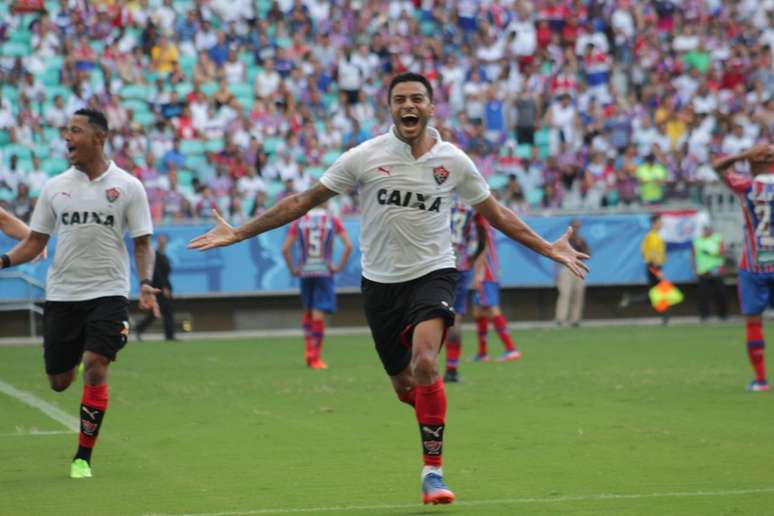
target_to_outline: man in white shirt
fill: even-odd
[[[192,240],[188,247],[203,250],[230,245],[293,221],[337,194],[345,194],[357,185],[362,207],[361,242],[364,308],[378,353],[399,400],[414,407],[421,434],[423,453],[422,490],[424,503],[450,503],[456,498],[445,484],[441,467],[446,408],[446,397],[443,383],[438,373],[438,355],[446,329],[454,323],[454,300],[457,278],[450,228],[450,212],[452,191],[482,215],[497,229],[536,252],[564,264],[580,277],[589,269],[582,261],[588,257],[575,251],[569,244],[570,228],[555,244],[548,243],[535,233],[512,212],[500,205],[490,193],[486,182],[469,157],[452,144],[441,140],[439,132],[427,125],[434,109],[432,87],[426,77],[414,73],[403,73],[393,77],[388,89],[388,104],[394,125],[387,133],[368,140],[344,153],[310,190],[289,196],[261,215],[234,229],[216,213],[217,224],[211,231]]]
[[[43,253],[51,234],[57,232],[58,238],[54,260],[48,272],[44,313],[44,361],[51,388],[60,393],[73,382],[76,367],[83,360],[83,393],[80,411],[81,428],[78,449],[71,465],[70,478],[91,478],[91,455],[108,401],[107,372],[118,351],[125,345],[128,333],[129,256],[123,238],[126,230],[133,239],[136,266],[140,279],[140,308],[159,314],[155,294],[159,291],[151,286],[154,256],[150,243],[152,228],[149,206],[142,184],[135,178],[106,159],[102,150],[108,131],[107,121],[103,113],[88,108],[76,112],[67,125],[66,139],[71,168],[46,183],[33,213],[29,233],[22,242],[0,258],[0,269],[25,263]]]

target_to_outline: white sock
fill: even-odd
[[[438,467],[425,465],[422,470],[421,477],[421,479],[424,479],[428,474],[433,473],[443,476],[443,472],[441,467]]]

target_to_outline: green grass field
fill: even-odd
[[[0,392],[0,515],[216,514],[388,514],[757,515],[774,514],[774,393],[747,394],[743,388],[750,379],[740,325],[715,326],[599,328],[515,331],[515,337],[525,355],[520,363],[462,363],[463,383],[447,386],[449,402],[445,448],[445,474],[460,503],[445,507],[423,507],[419,501],[420,442],[413,412],[395,400],[368,337],[330,337],[326,343],[327,371],[310,371],[301,366],[301,339],[272,339],[130,344],[112,367],[110,406],[93,459],[94,479],[75,481],[66,477],[76,441],[75,434],[42,434],[66,429],[42,412]],[[39,347],[0,347],[0,380],[76,415],[80,394],[80,382],[62,395],[47,390]],[[465,357],[475,349],[473,335],[466,335]],[[492,351],[502,349],[494,338]]]

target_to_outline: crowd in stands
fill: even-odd
[[[550,208],[580,209],[657,204],[677,200],[700,202],[702,185],[716,179],[708,164],[712,156],[769,140],[774,124],[774,0],[336,0],[96,0],[24,1],[0,2],[0,203],[26,219],[46,178],[68,168],[61,130],[71,112],[86,105],[105,111],[112,129],[106,151],[118,165],[143,180],[156,222],[209,217],[216,206],[236,224],[316,180],[341,152],[389,128],[391,124],[386,107],[386,87],[392,74],[408,70],[427,74],[435,87],[435,128],[469,154],[503,201],[521,213]],[[343,214],[358,212],[357,192],[338,198],[336,208]]]

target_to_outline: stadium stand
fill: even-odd
[[[769,137],[774,124],[774,12],[772,2],[701,0],[634,2],[630,0],[587,1],[575,0],[406,1],[242,0],[26,1],[0,2],[0,203],[22,217],[28,216],[42,176],[60,173],[67,165],[59,131],[69,112],[86,105],[104,109],[113,129],[108,151],[118,165],[139,176],[148,189],[156,222],[207,217],[213,204],[237,220],[256,211],[254,198],[269,205],[290,186],[297,190],[319,175],[342,151],[389,127],[384,90],[391,74],[406,70],[424,72],[435,84],[436,124],[443,136],[465,148],[504,201],[520,213],[549,209],[592,210],[682,202],[702,203],[704,185],[715,180],[708,163],[714,153],[733,151]],[[344,214],[357,211],[357,199],[343,198],[337,206]],[[253,169],[260,181],[241,181]]]

